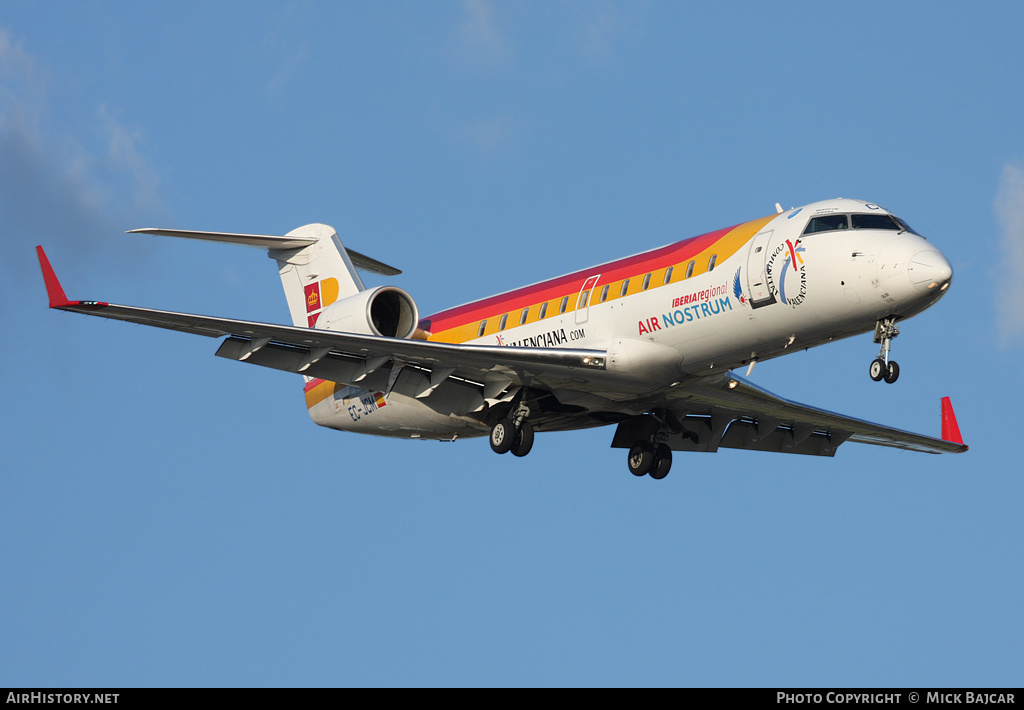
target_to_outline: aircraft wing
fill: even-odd
[[[358,383],[369,388],[383,389],[390,386],[387,372],[398,366],[419,369],[423,372],[422,390],[414,395],[423,397],[451,375],[483,386],[483,397],[494,397],[510,385],[527,383],[555,390],[570,380],[576,386],[587,381],[587,373],[605,372],[605,351],[564,348],[527,348],[455,344],[330,331],[128,306],[96,301],[72,301],[67,298],[42,248],[37,247],[51,308],[152,326],[210,337],[227,337],[216,354],[220,356],[343,383]]]
[[[798,403],[775,395],[734,374],[730,374],[726,379],[726,386],[696,393],[694,399],[701,400],[715,407],[736,413],[741,417],[755,418],[764,430],[769,425],[783,426],[792,431],[812,429],[819,432],[829,432],[835,442],[843,440],[931,453],[961,453],[969,448],[963,444],[948,398],[943,399],[942,413],[944,438],[934,438],[897,429]]]
[[[941,405],[942,431],[941,438],[926,436],[851,417],[782,398],[731,372],[690,381],[673,393],[661,415],[671,432],[667,444],[675,451],[716,451],[719,447],[816,455],[833,456],[839,445],[848,441],[929,453],[961,453],[968,450],[962,439],[949,398],[943,398]],[[634,441],[662,426],[663,421],[644,421],[656,417],[640,417],[621,425],[611,446],[626,448]]]

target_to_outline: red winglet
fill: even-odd
[[[37,245],[36,249],[43,275],[45,285],[49,299],[49,307],[56,308],[69,305],[71,303],[67,298],[54,272],[42,247]]]
[[[949,397],[943,397],[941,402],[942,408],[942,439],[944,440],[962,445],[964,444],[952,406],[951,401]]]

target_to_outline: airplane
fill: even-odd
[[[887,209],[862,200],[832,199],[785,210],[777,203],[773,214],[421,317],[413,297],[396,286],[365,287],[359,270],[392,276],[401,271],[344,246],[332,226],[311,223],[281,236],[145,228],[130,233],[198,239],[261,248],[276,262],[293,324],[261,323],[67,298],[42,247],[36,247],[51,308],[221,338],[216,356],[303,375],[306,406],[314,423],[338,430],[408,439],[445,440],[488,436],[494,452],[527,456],[537,433],[616,425],[610,446],[627,449],[628,470],[635,475],[663,479],[671,468],[673,452],[716,452],[722,447],[831,457],[847,441],[932,453],[966,452],[949,397],[941,400],[942,438],[912,433],[794,402],[768,392],[747,379],[756,363],[872,331],[880,352],[869,365],[870,379],[894,384],[901,370],[890,354],[900,323],[934,305],[952,284],[952,267],[939,249]],[[746,378],[732,371],[747,366]]]

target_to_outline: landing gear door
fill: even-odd
[[[776,300],[769,287],[767,269],[767,262],[769,242],[773,234],[773,230],[767,230],[756,235],[752,241],[748,254],[747,271],[747,278],[752,308],[757,308],[775,303]]]
[[[579,293],[575,311],[575,324],[580,325],[588,322],[590,302],[593,300],[594,295],[593,291],[600,277],[600,274],[589,277],[584,283]]]

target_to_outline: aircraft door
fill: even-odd
[[[595,288],[600,277],[600,274],[588,277],[584,283],[579,293],[575,313],[575,324],[580,325],[586,323],[589,317],[589,311],[590,303],[593,301]]]
[[[748,252],[747,271],[747,279],[752,308],[757,308],[775,303],[776,300],[769,287],[767,270],[768,248],[774,230],[767,230],[756,235],[752,241]]]

